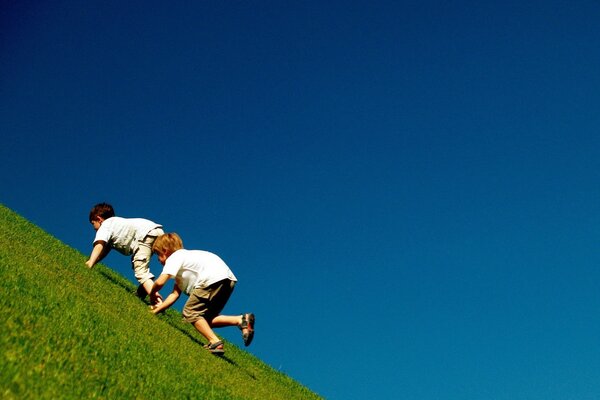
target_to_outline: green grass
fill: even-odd
[[[157,317],[148,312],[147,306],[135,296],[136,287],[122,276],[101,264],[89,271],[84,264],[86,257],[45,232],[0,204],[0,320],[2,324],[0,335],[0,399],[43,398],[120,398],[153,399],[176,398],[211,399],[316,399],[320,397],[287,376],[273,369],[255,357],[227,342],[225,358],[215,357],[202,348],[202,339],[192,326],[183,322],[179,313],[173,309]]]

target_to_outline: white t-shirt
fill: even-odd
[[[162,226],[146,219],[136,218],[111,217],[103,221],[96,233],[94,244],[98,241],[103,241],[107,243],[116,250],[125,255],[130,255],[136,251],[138,247],[138,241],[143,240],[150,231],[155,228],[162,228]]]
[[[202,288],[225,279],[237,281],[233,273],[224,261],[218,256],[207,251],[181,249],[176,251],[167,258],[162,273],[174,276],[178,287],[188,295],[196,288]]]

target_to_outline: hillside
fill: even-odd
[[[287,376],[275,370],[231,343],[226,343],[227,353],[223,358],[213,356],[202,348],[201,338],[190,325],[182,322],[180,314],[174,310],[157,317],[149,313],[146,305],[135,296],[135,286],[119,274],[100,264],[91,271],[84,267],[86,257],[0,204],[0,318],[2,325],[0,336],[0,397],[4,399],[64,398],[151,399],[178,398],[213,399],[316,399],[320,397]]]

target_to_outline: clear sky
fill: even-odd
[[[229,264],[240,281],[225,313],[253,311],[257,316],[255,341],[248,351],[329,399],[597,399],[600,394],[600,279],[598,241],[600,230],[600,4],[596,1],[423,1],[188,1],[2,1],[0,11],[0,201],[71,246],[89,255],[94,232],[87,218],[93,203],[111,202],[120,216],[149,218],[180,234],[187,248],[214,251]],[[105,262],[134,281],[127,257],[112,253]],[[242,347],[239,331],[229,328],[217,331]],[[153,258],[152,271],[160,274],[160,264]]]

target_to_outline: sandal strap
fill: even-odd
[[[218,347],[219,346],[223,345],[223,341],[217,341],[217,342],[210,344],[212,343],[208,343],[208,344],[203,346],[204,348],[209,349],[214,349]]]

